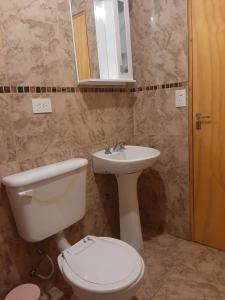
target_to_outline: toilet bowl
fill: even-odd
[[[125,300],[132,299],[139,287],[142,281],[145,269],[143,260],[136,250],[126,243],[116,239],[105,237],[100,237],[88,236],[71,247],[63,251],[58,258],[58,263],[64,278],[72,288],[74,293],[75,299],[86,300]]]

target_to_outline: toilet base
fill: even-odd
[[[119,292],[102,294],[87,293],[83,294],[82,291],[76,289],[76,287],[72,287],[74,294],[74,296],[70,299],[73,300],[119,300],[133,300],[134,296],[135,298],[136,293],[140,287],[143,279],[144,271],[144,267],[142,271],[142,272],[136,282],[135,282],[127,289],[125,289]],[[80,298],[76,297],[75,294],[76,294],[78,293],[80,294]],[[81,291],[81,295],[80,293]]]

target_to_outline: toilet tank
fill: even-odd
[[[47,238],[53,235],[79,221],[85,215],[86,207],[86,168],[88,163],[86,159],[73,159],[37,168],[2,178],[2,181],[6,188],[10,203],[17,227],[19,233],[24,240],[31,242],[36,242]]]

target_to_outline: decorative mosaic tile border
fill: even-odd
[[[17,94],[30,93],[34,94],[57,93],[111,93],[115,93],[113,92],[120,93],[131,92],[131,93],[143,91],[152,91],[162,89],[178,88],[185,87],[187,86],[188,82],[178,82],[174,83],[170,83],[159,85],[150,85],[131,88],[127,87],[123,88],[119,87],[112,87],[114,88],[104,87],[102,88],[96,87],[49,87],[31,86],[33,87],[27,86],[0,86],[0,94],[10,94],[8,93]]]
[[[151,91],[163,89],[166,89],[187,87],[188,83],[188,81],[184,81],[186,82],[167,83],[159,85],[149,85],[142,87],[137,87],[129,89],[130,92],[134,92],[147,91]]]

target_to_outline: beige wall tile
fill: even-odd
[[[159,84],[180,81],[186,81],[188,78],[187,52],[188,54],[187,23],[187,0],[173,0],[169,1],[161,0],[145,0],[139,1],[130,1],[131,13],[131,25],[132,47],[135,78],[139,85],[146,83]]]

